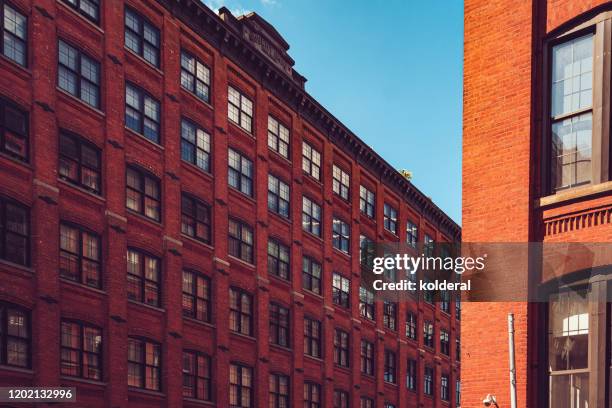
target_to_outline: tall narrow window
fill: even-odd
[[[425,233],[423,247],[423,252],[425,256],[433,256],[434,252],[434,240],[430,235],[426,234]]]
[[[62,131],[59,138],[60,139],[59,154],[59,174],[62,179],[96,194],[101,194],[101,169],[100,150],[94,145],[80,138]]]
[[[31,365],[31,334],[30,330],[31,326],[30,316],[30,312],[20,307],[8,304],[0,303],[0,351],[0,364],[24,368],[29,368]]]
[[[101,252],[100,239],[98,235],[72,225],[62,223],[60,226],[60,257],[59,272],[62,277],[89,286],[96,288],[101,288],[101,283],[100,275],[101,271]]]
[[[360,211],[364,214],[370,218],[374,218],[375,214],[375,194],[371,191],[362,185],[360,187]]]
[[[440,397],[442,401],[449,401],[450,397],[449,381],[449,377],[448,374],[444,374],[441,376],[440,387]]]
[[[345,391],[341,390],[334,390],[333,401],[333,408],[349,408],[349,393]]]
[[[303,288],[309,291],[317,294],[321,294],[321,265],[310,257],[304,256],[303,259],[302,280],[303,284]]]
[[[406,385],[409,391],[416,391],[417,387],[417,364],[416,360],[412,359],[409,359],[407,363],[407,372]]]
[[[101,355],[102,349],[102,333],[101,329],[85,324],[71,321],[63,320],[61,323],[61,374],[64,375],[94,380],[101,380],[102,357]]]
[[[390,383],[396,383],[396,369],[397,371],[396,362],[396,356],[395,352],[389,350],[385,350],[384,361],[385,361],[384,366],[384,381]]]
[[[304,353],[309,356],[317,358],[321,358],[321,322],[317,320],[306,317],[304,319]]]
[[[185,50],[181,50],[181,86],[194,95],[205,102],[210,103],[210,71],[209,67]]]
[[[432,348],[434,348],[434,328],[433,323],[429,322],[430,321],[425,321],[423,326],[424,344],[426,346]]]
[[[144,339],[134,338],[128,338],[128,386],[157,391],[161,391],[161,345]]]
[[[253,402],[253,368],[237,363],[230,363],[230,385],[229,400],[231,408],[250,408],[255,406]]]
[[[289,347],[290,343],[289,338],[289,309],[286,308],[274,302],[270,304],[269,315],[270,343],[284,347]]]
[[[361,397],[360,402],[360,407],[358,408],[374,408],[374,400],[370,398],[366,397]]]
[[[428,396],[433,396],[434,391],[434,387],[433,380],[434,371],[432,367],[428,367],[426,366],[424,370],[424,377],[423,381],[424,389],[424,394]]]
[[[0,151],[17,159],[25,162],[28,158],[28,116],[27,112],[23,111],[14,104],[0,97]]]
[[[319,384],[311,382],[304,382],[304,408],[322,408],[321,387]]]
[[[589,34],[552,47],[551,100],[551,145],[552,149],[551,184],[553,192],[590,183],[592,179],[592,172],[591,161],[592,156],[593,84],[593,34]]]
[[[385,327],[391,330],[397,330],[397,303],[390,301],[384,301],[383,306],[383,322]]]
[[[371,320],[375,320],[375,312],[374,293],[362,286],[360,286],[359,295],[359,306],[360,316]]]
[[[148,62],[156,67],[160,67],[160,31],[146,19],[135,11],[126,7],[125,12],[125,46],[130,50],[140,56]]]
[[[334,193],[338,195],[345,200],[349,200],[350,182],[350,175],[337,165],[333,165],[332,178],[332,189]]]
[[[207,172],[210,172],[211,139],[210,134],[194,123],[186,119],[182,119],[181,124],[181,159],[194,165]]]
[[[440,352],[445,355],[448,356],[450,355],[450,348],[449,333],[446,329],[441,329],[440,332]]]
[[[416,248],[417,247],[418,237],[418,227],[413,223],[414,222],[408,221],[406,227],[407,228],[406,233],[406,241],[408,245],[412,248]]]
[[[253,247],[254,243],[253,234],[253,229],[247,224],[233,219],[229,219],[229,254],[244,261],[252,264],[254,261]]]
[[[321,237],[321,233],[322,213],[321,206],[307,197],[303,195],[303,202],[302,221],[303,229],[308,232],[316,236]]]
[[[236,288],[230,288],[229,292],[230,298],[230,306],[229,327],[232,331],[249,336],[252,336],[252,299],[250,295],[244,291]]]
[[[394,234],[397,234],[397,211],[394,207],[387,203],[384,203],[384,228]]]
[[[349,367],[349,334],[341,329],[335,329],[334,336],[334,363],[339,366],[344,367]]]
[[[318,181],[320,180],[321,162],[321,154],[316,149],[306,142],[303,142],[302,151],[302,168],[304,172],[313,178]]]
[[[132,84],[126,83],[125,123],[126,127],[142,135],[147,139],[155,143],[160,143],[160,119],[161,113],[160,102],[142,89]]]
[[[455,357],[457,361],[460,361],[461,359],[461,345],[460,338],[461,337],[457,336],[455,342]]]
[[[334,217],[332,225],[332,241],[333,247],[345,253],[349,254],[350,234],[350,226],[339,218]]]
[[[99,23],[99,15],[100,9],[99,0],[63,0],[63,2],[67,4],[79,13],[89,20],[97,24]]]
[[[160,260],[135,249],[128,249],[127,254],[127,289],[128,299],[154,306],[160,306],[160,283],[161,279],[160,274]]]
[[[269,393],[269,408],[286,408],[290,406],[289,401],[289,377],[285,375],[279,374],[270,374]]]
[[[457,407],[460,407],[461,405],[461,383],[460,379],[457,379],[456,381],[455,392],[455,399],[456,399],[455,403]]]
[[[361,373],[366,375],[370,375],[370,376],[374,375],[374,344],[366,340],[362,339],[361,342],[360,359],[361,367]]]
[[[27,64],[27,37],[28,27],[27,17],[8,4],[2,1],[3,7],[3,19],[2,24],[3,32],[2,49],[2,54],[6,57],[20,65],[25,67]]]
[[[268,208],[269,210],[286,218],[289,218],[290,214],[290,190],[289,185],[284,182],[277,177],[272,175],[268,175]]]
[[[184,234],[197,239],[205,243],[211,243],[211,210],[209,205],[187,194],[182,194],[181,201],[181,232]]]
[[[371,239],[364,235],[360,235],[360,265],[364,268],[369,271],[373,266],[374,259],[376,256],[376,246],[375,242]]]
[[[230,86],[228,88],[228,116],[229,120],[237,125],[248,133],[252,133],[253,109],[253,104],[251,100],[236,89]]]
[[[243,193],[249,196],[253,197],[253,164],[251,160],[230,148],[228,151],[228,182],[230,186]]]
[[[211,319],[211,298],[210,279],[207,277],[198,273],[184,270],[182,274],[182,304],[183,316],[192,318],[209,323]]]
[[[160,185],[159,179],[141,170],[134,167],[127,167],[126,175],[127,179],[126,186],[126,207],[130,210],[137,212],[155,221],[160,221],[161,217],[161,208]]]
[[[58,50],[58,86],[63,90],[73,95],[88,104],[96,108],[100,108],[100,80],[101,72],[100,63],[74,47],[59,39]]]
[[[290,136],[289,129],[284,125],[273,117],[269,115],[268,120],[268,144],[269,148],[280,154],[283,157],[289,159],[289,150]]]
[[[183,396],[200,400],[210,401],[212,392],[211,369],[211,361],[210,357],[201,353],[193,351],[183,351]]]
[[[30,238],[29,213],[28,208],[12,200],[0,196],[0,258],[13,263],[21,265],[28,266],[30,262],[29,256]]]
[[[406,320],[406,337],[412,340],[416,340],[417,338],[417,316],[416,314],[412,312],[408,312]]]
[[[332,295],[333,303],[340,306],[346,308],[350,308],[350,280],[338,273],[334,272],[332,282]]]
[[[290,280],[290,258],[289,249],[290,248],[276,240],[270,239],[268,241],[268,273],[286,280]]]

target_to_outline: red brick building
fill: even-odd
[[[236,18],[223,8],[218,15],[197,1],[0,0],[3,39],[0,55],[0,385],[76,386],[79,406],[96,407],[208,406],[341,407],[457,406],[459,323],[455,303],[440,305],[422,301],[389,305],[374,304],[370,293],[360,292],[360,240],[457,242],[461,229],[427,198],[309,95],[287,52],[289,46],[270,24],[255,14]]]
[[[612,203],[610,162],[610,30],[612,6],[604,1],[571,0],[523,1],[493,1],[465,0],[465,15],[463,194],[463,242],[591,242],[610,243],[612,236],[610,210]],[[516,319],[516,350],[518,407],[609,407],[611,402],[610,379],[610,305],[606,303],[607,275],[593,276],[583,282],[577,271],[569,270],[563,281],[579,294],[581,283],[591,291],[582,301],[566,293],[550,298],[550,302],[482,303],[465,304],[462,325],[464,358],[462,364],[463,406],[480,407],[487,393],[495,394],[501,407],[509,406],[507,313],[514,312]],[[527,277],[530,265],[522,264],[509,273]],[[549,281],[543,277],[533,290]]]

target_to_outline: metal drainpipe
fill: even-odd
[[[510,390],[511,408],[517,408],[516,383],[515,351],[514,336],[514,317],[513,313],[508,313],[508,326],[509,348],[509,355],[510,377]]]

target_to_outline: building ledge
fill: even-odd
[[[560,204],[593,196],[602,195],[609,193],[612,193],[612,180],[604,183],[582,187],[543,197],[536,200],[535,207],[542,209]]]

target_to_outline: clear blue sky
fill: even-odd
[[[295,68],[308,79],[306,86],[309,93],[396,168],[412,170],[414,184],[457,222],[461,222],[461,141],[463,2],[459,0],[436,1],[394,0],[384,1],[342,0],[203,0],[214,9],[224,5],[234,13],[255,11],[273,25],[291,46],[289,52],[296,62]]]

